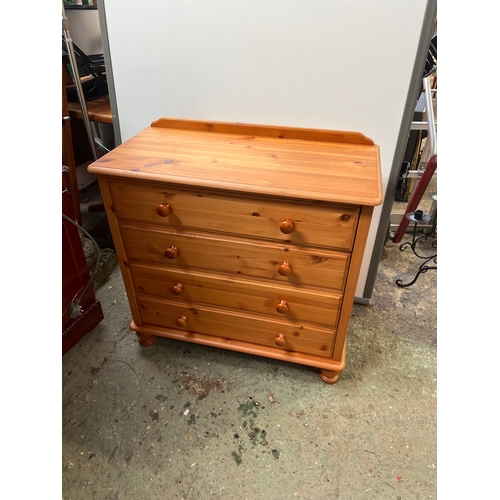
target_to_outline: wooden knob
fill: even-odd
[[[170,215],[172,212],[172,208],[170,204],[165,202],[157,206],[156,209],[157,214],[162,217],[166,217]]]
[[[276,309],[278,313],[283,314],[287,313],[289,309],[288,303],[284,300],[282,300],[277,304]]]
[[[180,296],[183,291],[184,286],[180,283],[176,283],[178,284],[173,285],[170,290],[171,290],[171,293],[178,296],[179,294]]]
[[[292,219],[285,219],[285,220],[281,222],[279,227],[281,232],[285,234],[289,234],[293,232],[295,229],[295,225]]]
[[[341,220],[345,222],[349,220],[351,218],[350,215],[346,214],[344,214],[340,217],[341,219]]]
[[[182,328],[187,326],[187,317],[183,315],[178,318],[177,317],[176,324],[177,326]]]
[[[274,340],[275,344],[279,347],[282,347],[286,345],[286,340],[284,334],[278,334]]]
[[[177,247],[173,246],[171,246],[165,250],[165,256],[170,259],[175,259],[178,255],[179,251]]]
[[[290,264],[286,262],[283,262],[278,268],[278,273],[283,276],[287,276],[291,274],[292,273],[292,269]]]

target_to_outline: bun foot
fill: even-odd
[[[337,382],[339,378],[340,371],[321,370],[319,374],[319,377],[327,384],[333,384]]]
[[[157,338],[156,336],[144,333],[138,332],[136,332],[138,339],[139,343],[142,347],[146,347],[150,346],[156,342]]]

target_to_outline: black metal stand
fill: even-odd
[[[406,216],[410,221],[414,222],[412,241],[403,243],[399,246],[400,251],[405,251],[407,247],[410,247],[414,254],[419,258],[425,260],[420,266],[413,280],[408,283],[403,283],[401,279],[396,279],[396,284],[401,287],[408,287],[414,284],[420,275],[425,273],[430,270],[437,270],[437,250],[433,255],[421,255],[417,250],[417,246],[422,244],[432,237],[431,248],[437,249],[437,214],[435,215],[434,220],[430,234],[428,235],[424,233],[417,237],[417,227],[419,223],[430,222],[431,217],[418,210],[417,211],[406,214]]]

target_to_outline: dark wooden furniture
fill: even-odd
[[[86,104],[89,120],[94,122],[108,124],[113,124],[112,115],[110,104],[109,95],[106,95],[91,101],[87,101]],[[83,119],[80,105],[78,102],[68,102],[69,113],[72,119]]]
[[[234,350],[317,367],[324,382],[334,383],[345,366],[346,336],[358,278],[374,206],[382,203],[382,194],[378,146],[360,133],[169,119],[165,117],[90,165],[88,170],[97,175],[133,317],[130,327],[137,333],[141,346],[151,345],[159,336]]]
[[[90,278],[90,274],[84,254],[78,228],[62,217],[62,355],[66,354],[70,349],[101,322],[104,316],[100,302],[95,297],[93,286],[91,282],[80,301],[83,312],[78,318],[71,318],[67,308],[83,290]],[[72,220],[76,220],[65,177],[63,174],[62,195],[62,212]]]
[[[72,136],[71,121],[65,87],[63,80],[62,91],[62,164],[68,167],[68,171],[67,186],[71,200],[74,214],[77,222],[81,225],[82,221],[80,203],[78,188],[78,183],[76,170],[75,155]]]

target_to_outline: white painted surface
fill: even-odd
[[[384,193],[392,163],[423,21],[427,0],[258,0],[104,0],[120,131],[123,142],[161,116],[359,131],[371,138],[380,146]],[[379,206],[375,211],[356,293],[356,297],[362,297],[380,215]]]

